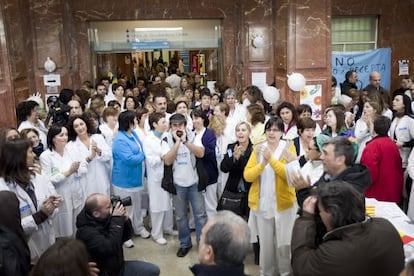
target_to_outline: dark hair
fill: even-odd
[[[127,100],[130,99],[132,99],[134,103],[135,107],[134,109],[138,108],[140,105],[139,101],[135,98],[137,97],[131,96],[127,96],[126,98],[125,96],[124,105],[124,109],[127,109],[126,104],[127,104]]]
[[[298,116],[305,112],[310,112],[311,116],[313,112],[311,106],[307,104],[300,104],[296,109],[296,114],[297,112]]]
[[[334,155],[335,157],[344,156],[345,158],[345,165],[348,166],[354,164],[355,157],[355,149],[351,141],[344,137],[338,136],[327,140],[323,145],[324,148],[327,145],[333,145],[334,147]]]
[[[364,195],[357,191],[352,185],[347,182],[339,180],[333,180],[333,181],[324,183],[324,185],[319,185],[317,189],[318,200],[322,206],[331,216],[331,221],[333,228],[336,228],[363,221],[365,218],[365,200]]]
[[[77,134],[75,130],[73,125],[75,120],[78,119],[80,119],[85,122],[86,128],[87,128],[87,132],[88,134],[92,134],[94,129],[91,122],[89,115],[84,113],[85,114],[79,115],[71,116],[67,125],[68,135],[69,141],[75,141]]]
[[[119,130],[122,131],[128,131],[130,128],[132,123],[133,124],[134,124],[134,120],[136,117],[136,112],[127,110],[127,111],[120,112],[118,121],[119,123]]]
[[[200,91],[200,100],[203,96],[207,96],[211,98],[211,93],[209,89],[209,88],[204,87],[204,89],[203,87]]]
[[[338,133],[341,129],[345,127],[346,128],[345,118],[345,114],[343,110],[341,108],[335,107],[331,107],[326,109],[326,114],[330,111],[332,111],[334,114],[336,118],[336,132]],[[330,126],[327,126],[327,130],[331,131],[332,133],[332,130]]]
[[[250,113],[251,117],[251,125],[253,126],[260,122],[263,123],[264,123],[265,119],[265,114],[263,109],[259,104],[253,103],[247,107],[247,111]]]
[[[35,101],[31,100],[27,101],[24,101],[19,103],[16,108],[16,114],[18,122],[19,125],[22,122],[27,120],[27,117],[29,117],[34,109],[36,107],[40,105]]]
[[[74,91],[71,89],[67,88],[63,88],[60,92],[59,94],[59,98],[60,102],[66,105],[71,100],[74,95]]]
[[[292,103],[284,101],[277,107],[276,111],[276,115],[280,117],[280,113],[283,108],[285,108],[289,109],[292,113],[292,121],[288,124],[295,123],[297,120],[297,114],[295,106]]]
[[[112,88],[113,93],[115,91],[120,87],[122,87],[125,91],[125,89],[122,85],[118,83],[119,84],[114,84],[113,83]]]
[[[136,110],[136,117],[138,121],[139,124],[141,121],[142,116],[150,111],[147,108],[143,107],[138,107]]]
[[[57,240],[55,244],[48,248],[41,256],[37,263],[34,267],[30,275],[33,276],[41,276],[45,275],[52,276],[71,276],[75,275],[84,276],[89,276],[89,254],[83,242],[79,240],[66,238],[62,238]]]
[[[150,128],[152,130],[156,129],[155,128],[153,125],[154,123],[158,123],[160,119],[165,118],[165,115],[164,114],[159,112],[155,112],[155,113],[150,114],[148,122],[149,122]]]
[[[356,71],[352,70],[350,70],[346,72],[345,76],[345,80],[348,81],[349,79],[353,74],[354,73],[356,73]]]
[[[258,101],[265,102],[263,97],[263,93],[260,89],[260,88],[254,85],[250,85],[252,86],[247,86],[243,91],[243,92],[247,92],[253,99],[254,100],[250,103],[252,104],[256,103]]]
[[[35,133],[40,139],[39,132],[39,131],[34,128],[26,128],[28,129],[23,129],[20,133],[22,138],[27,139],[28,139],[28,133],[32,132]]]
[[[374,129],[375,133],[379,136],[388,136],[388,131],[390,127],[391,123],[391,121],[388,117],[380,115],[376,117],[376,118],[374,121]]]
[[[200,109],[195,109],[191,114],[192,117],[199,118],[203,119],[203,123],[204,127],[207,127],[209,124],[209,120],[206,114]]]
[[[24,187],[30,184],[31,174],[26,161],[27,157],[27,153],[28,149],[32,147],[32,142],[28,139],[24,139],[21,138],[9,141],[4,144],[1,151],[0,162],[0,176],[7,182],[12,182],[23,186]]]
[[[121,104],[116,100],[110,100],[107,104],[108,107],[115,107],[113,106],[118,105],[121,109]]]
[[[55,145],[53,143],[53,138],[57,135],[61,133],[63,127],[66,127],[57,124],[53,124],[49,129],[47,136],[47,145],[48,149],[52,150],[55,149]]]
[[[313,119],[306,117],[298,120],[297,125],[296,123],[298,133],[300,136],[305,129],[309,129],[310,128],[315,129],[316,127],[316,123]]]
[[[179,122],[180,123],[184,123],[185,126],[187,123],[187,121],[184,115],[179,113],[176,113],[172,115],[169,119],[170,126],[175,123]]]
[[[411,100],[409,96],[405,94],[395,94],[393,98],[393,100],[398,96],[402,96],[403,98],[404,110],[404,114],[402,115],[407,115],[412,116]]]
[[[337,85],[337,80],[333,75],[332,78],[332,83],[331,87],[336,87]]]
[[[16,128],[12,127],[5,127],[0,130],[0,145],[1,145],[7,142],[6,139],[7,134],[11,131],[14,130],[20,135],[19,131]]]
[[[183,103],[187,106],[187,110],[189,108],[188,103],[186,100],[182,99],[178,101],[175,103],[175,110],[177,110],[178,105],[182,103]]]
[[[283,121],[280,117],[276,116],[272,116],[266,123],[264,129],[265,131],[269,129],[273,126],[276,126],[282,133],[284,130],[284,125]]]

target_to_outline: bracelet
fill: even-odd
[[[182,142],[185,146],[186,145],[188,141],[186,140]]]

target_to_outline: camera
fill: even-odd
[[[49,109],[46,121],[46,125],[48,125],[50,119],[52,119],[54,124],[64,125],[68,123],[70,107],[60,102],[59,98],[56,96],[50,96],[47,100],[47,104],[49,108]]]
[[[126,197],[121,199],[120,196],[112,196],[111,199],[111,203],[113,207],[114,205],[115,207],[116,203],[120,202],[120,205],[121,203],[124,207],[128,206],[131,206],[132,204],[131,197],[129,196]]]
[[[182,137],[183,133],[183,131],[179,130],[178,131],[177,129],[176,134],[178,137]]]

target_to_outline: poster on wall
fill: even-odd
[[[321,84],[318,84],[314,85],[307,85],[303,88],[300,91],[300,104],[307,104],[311,107],[313,112],[312,117],[313,120],[321,120],[322,118],[322,86]]]
[[[360,52],[332,52],[332,75],[336,78],[338,85],[344,81],[346,72],[352,70],[357,72],[359,81],[358,81],[357,85],[360,90],[369,84],[369,74],[374,71],[381,73],[381,86],[390,91],[391,77],[391,48],[380,48],[375,50]]]

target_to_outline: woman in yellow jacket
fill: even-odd
[[[257,235],[260,241],[260,275],[291,275],[290,258],[290,247],[291,235],[297,209],[295,193],[294,189],[288,186],[286,175],[285,164],[296,158],[294,144],[281,139],[284,129],[283,121],[278,117],[273,117],[268,120],[265,126],[266,141],[256,146],[251,155],[244,171],[244,177],[248,182],[252,182],[248,197],[250,210],[249,224],[252,234],[252,242],[256,242]]]

